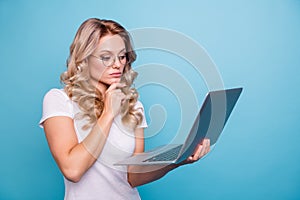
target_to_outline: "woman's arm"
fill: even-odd
[[[84,173],[89,169],[96,160],[94,155],[97,150],[100,154],[107,138],[112,121],[111,117],[109,115],[103,114],[96,125],[92,129],[88,136],[80,143],[78,142],[73,123],[73,121],[71,118],[62,116],[54,117],[47,119],[44,123],[44,129],[50,150],[58,166],[65,177],[69,180],[73,182],[78,182],[81,178]],[[89,141],[93,141],[93,143],[87,150],[85,142],[92,143]],[[99,126],[101,126],[101,132]],[[93,147],[97,145],[97,148]],[[91,153],[92,150],[95,153]]]
[[[186,160],[181,163],[177,164],[164,165],[160,165],[132,166],[128,166],[128,180],[129,184],[133,187],[135,187],[154,181],[159,179],[165,175],[170,171],[180,166],[191,163],[197,161],[209,152],[210,148],[210,143],[209,139],[204,139],[196,148],[193,155],[191,156]],[[144,130],[143,128],[139,128],[135,130],[136,139],[136,143],[135,154],[142,153],[144,150]]]
[[[101,153],[112,124],[114,116],[119,113],[121,102],[126,96],[118,89],[115,89],[121,84],[112,84],[107,90],[105,94],[104,109],[100,117],[86,138],[82,142],[78,143],[73,121],[70,117],[58,116],[49,118],[43,122],[44,129],[50,150],[63,175],[69,180],[73,182],[78,182],[86,171],[92,166]]]

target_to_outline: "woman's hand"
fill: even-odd
[[[181,163],[179,164],[182,165],[192,163],[197,161],[207,154],[210,150],[210,140],[206,138],[202,140],[203,141],[199,143],[195,149],[194,153],[184,161]]]
[[[125,84],[119,83],[113,83],[106,91],[104,97],[104,108],[103,112],[105,112],[113,115],[111,116],[114,117],[120,113],[122,102],[126,97],[126,95],[118,88],[121,88],[125,86]]]

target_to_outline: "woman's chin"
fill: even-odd
[[[121,80],[121,78],[114,78],[110,81],[110,85],[114,83],[119,83]]]
[[[108,87],[114,83],[119,83],[121,80],[121,78],[114,78],[107,80],[103,81],[99,81],[99,83]]]

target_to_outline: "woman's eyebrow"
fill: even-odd
[[[113,51],[107,50],[104,49],[104,50],[99,51],[99,53],[113,53]],[[126,48],[121,49],[118,53],[122,53],[120,52],[126,51]]]
[[[118,52],[120,53],[124,51],[126,51],[126,48],[123,48],[123,49]]]

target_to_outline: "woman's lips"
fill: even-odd
[[[122,74],[119,72],[115,72],[117,73],[112,73],[109,75],[115,78],[120,78]]]

